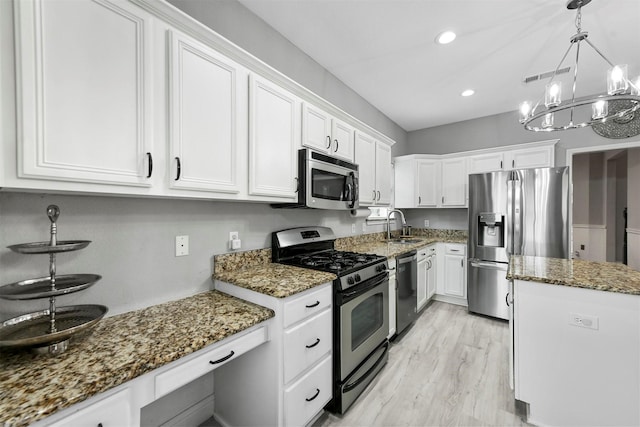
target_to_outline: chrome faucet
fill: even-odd
[[[396,212],[400,214],[403,226],[406,225],[406,222],[404,214],[399,210],[398,209],[394,209],[388,212],[386,223],[387,225],[387,240],[391,240],[390,223],[390,216],[394,213]]]

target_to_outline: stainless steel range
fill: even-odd
[[[326,227],[301,227],[272,233],[272,257],[275,262],[334,273],[338,276],[333,285],[334,304],[333,363],[333,399],[326,409],[343,414],[353,403],[384,365],[388,358],[389,304],[387,259],[382,256],[341,251],[335,250],[334,243],[336,238],[332,230]]]

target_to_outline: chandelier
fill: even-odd
[[[581,8],[592,0],[569,0],[566,7],[570,10],[577,9],[577,14],[575,22],[577,32],[570,39],[570,45],[547,83],[544,98],[539,100],[536,104],[526,101],[520,104],[520,121],[528,131],[555,131],[580,128],[605,123],[610,120],[618,120],[632,118],[640,108],[640,76],[632,82],[627,78],[627,65],[614,65],[588,38],[588,33],[583,31],[581,27]],[[582,42],[591,47],[610,67],[607,72],[607,93],[590,97],[576,99],[576,85],[578,74],[580,48]],[[562,82],[556,80],[560,68],[574,46],[576,46],[573,80],[570,99],[562,101]]]

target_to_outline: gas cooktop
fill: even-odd
[[[386,260],[385,257],[372,254],[364,254],[344,251],[331,250],[310,254],[296,255],[288,259],[281,259],[279,262],[292,265],[323,271],[335,273],[339,276],[346,275],[382,261]]]

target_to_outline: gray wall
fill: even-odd
[[[621,140],[607,139],[596,134],[589,128],[549,133],[526,131],[518,121],[517,111],[505,113],[411,132],[408,135],[408,142],[405,147],[407,154],[443,154],[539,141],[554,139],[559,139],[556,149],[556,166],[566,165],[566,150],[572,148],[604,145],[621,142]]]
[[[229,231],[239,231],[243,250],[271,247],[270,232],[296,226],[319,225],[331,227],[338,236],[351,236],[353,223],[361,234],[364,218],[351,218],[347,211],[332,211],[273,209],[267,204],[158,199],[17,193],[0,193],[0,285],[48,275],[48,257],[44,255],[22,255],[11,252],[6,246],[14,244],[49,240],[49,221],[44,211],[49,204],[57,204],[62,212],[58,224],[58,240],[92,240],[85,250],[57,255],[58,274],[93,273],[102,275],[103,279],[87,290],[60,298],[59,304],[96,303],[107,305],[111,315],[187,296],[212,288],[213,255],[229,252],[227,245]],[[10,302],[0,299],[0,320],[16,314],[47,307],[46,301]],[[190,255],[183,257],[175,257],[175,239],[177,235],[189,235]],[[383,231],[383,225],[367,226],[367,232]]]
[[[429,220],[429,228],[436,229],[445,229],[468,230],[468,209],[462,209],[458,208],[456,209],[407,209],[405,213],[407,223],[417,228],[425,228],[424,221]]]
[[[403,154],[406,150],[407,132],[390,119],[275,30],[236,0],[167,0],[172,4],[186,13],[295,81],[353,116],[396,141],[391,151],[394,156]]]

